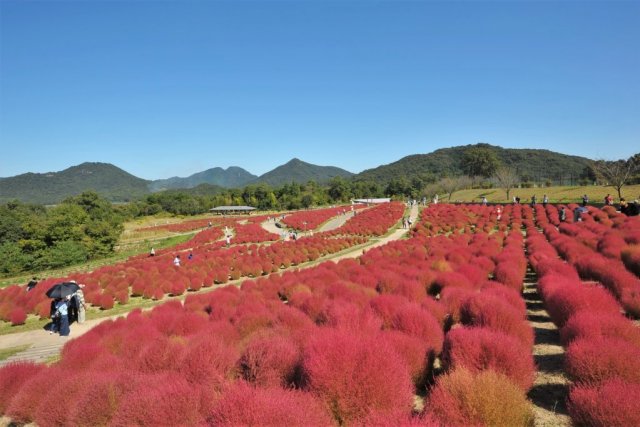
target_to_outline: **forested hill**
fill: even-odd
[[[295,158],[285,164],[277,167],[271,171],[262,175],[251,183],[265,183],[275,187],[293,182],[303,184],[311,180],[317,183],[326,183],[332,178],[338,176],[346,178],[353,176],[352,173],[340,168],[331,166],[319,166],[307,163]]]
[[[193,188],[203,184],[210,184],[216,186],[228,188],[240,188],[258,177],[250,173],[244,169],[236,166],[232,166],[226,169],[219,167],[212,168],[202,172],[197,173],[185,178],[175,177],[152,181],[149,185],[150,191],[159,191],[168,189]]]
[[[354,176],[354,180],[373,181],[380,183],[387,183],[394,179],[405,178],[409,180],[415,177],[420,177],[428,181],[433,181],[446,176],[457,176],[465,174],[465,154],[471,149],[479,149],[488,151],[494,155],[500,165],[505,165],[514,168],[523,181],[544,182],[548,180],[557,185],[571,185],[577,182],[579,178],[585,174],[586,167],[593,161],[583,157],[567,155],[540,149],[509,149],[482,143],[478,144],[439,149],[431,153],[411,155],[392,163],[363,171]]]
[[[6,178],[0,178],[0,203],[15,199],[25,202],[41,204],[55,204],[70,196],[74,196],[88,190],[93,190],[109,200],[114,201],[124,201],[133,200],[149,193],[148,187],[149,181],[134,176],[111,164],[86,162],[59,172],[39,173],[28,173]]]

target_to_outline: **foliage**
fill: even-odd
[[[468,176],[479,176],[487,178],[493,175],[499,166],[499,161],[495,152],[490,145],[484,144],[478,144],[465,150],[462,160],[462,168]]]
[[[77,196],[69,198],[58,205],[47,209],[37,206],[13,202],[0,206],[0,239],[3,243],[0,247],[0,274],[14,274],[25,271],[55,268],[71,265],[112,254],[123,228],[124,218],[110,202],[93,192],[86,192]]]

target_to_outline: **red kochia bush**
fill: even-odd
[[[605,382],[598,386],[585,386],[579,385],[572,388],[569,396],[568,407],[569,413],[575,425],[601,427],[626,427],[638,425],[640,410],[640,384],[634,383],[627,383],[618,379],[614,379]]]
[[[482,326],[499,331],[516,338],[526,346],[531,347],[534,341],[533,331],[529,324],[524,320],[524,315],[516,309],[500,298],[493,296],[480,293],[473,296],[465,300],[460,309],[460,319],[463,324],[473,326]]]
[[[508,377],[524,391],[530,389],[533,383],[535,371],[531,348],[525,346],[515,338],[486,328],[475,328],[464,327],[451,330],[445,338],[442,360],[444,369],[451,370],[462,366],[474,373],[489,369],[504,374]]]
[[[412,407],[413,391],[410,374],[407,366],[389,343],[381,336],[360,336],[350,331],[325,329],[319,331],[309,342],[304,350],[303,363],[303,380],[306,388],[319,396],[338,422],[348,424],[362,419],[371,411],[389,412],[398,411],[409,415]]]
[[[565,357],[565,365],[567,373],[577,382],[588,384],[597,384],[609,379],[616,378],[631,382],[640,382],[640,348],[622,340],[609,338],[577,339],[568,347]]]
[[[334,423],[329,412],[323,407],[322,403],[316,400],[312,394],[294,390],[286,390],[278,387],[264,388],[255,388],[243,382],[239,382],[226,389],[222,397],[214,404],[211,412],[206,419],[209,424],[215,426],[298,426],[302,427],[313,426],[332,426]]]
[[[265,387],[273,387],[286,386],[292,383],[301,359],[300,351],[296,344],[288,337],[277,335],[272,336],[271,335],[255,337],[247,346],[240,361],[241,368],[245,379],[257,385]]]
[[[5,414],[9,400],[14,397],[14,396],[20,388],[28,379],[41,372],[46,367],[43,365],[30,362],[18,362],[14,363],[11,363],[0,369],[0,414]]]
[[[441,353],[444,336],[441,326],[437,319],[430,313],[419,306],[414,304],[408,304],[395,314],[392,319],[392,328],[404,332],[409,335],[422,339],[425,344],[437,354]]]
[[[10,312],[9,316],[9,320],[13,326],[18,325],[24,324],[26,320],[27,316],[27,314],[24,309],[20,307],[16,307]]]
[[[640,245],[630,245],[622,249],[621,254],[622,260],[627,268],[638,276],[640,277]]]
[[[568,320],[565,325],[560,331],[560,337],[565,346],[577,339],[603,337],[620,339],[640,347],[640,329],[632,324],[632,322],[620,314],[600,313],[594,313],[585,310],[577,313]]]
[[[441,377],[432,391],[425,406],[427,413],[432,416],[443,425],[462,426],[527,426],[533,424],[533,415],[528,401],[522,390],[503,375],[490,370],[483,371],[475,375],[461,367]]]
[[[200,413],[200,387],[195,387],[177,375],[153,374],[135,379],[135,387],[123,397],[112,419],[112,425],[192,425],[201,424],[204,420]]]
[[[559,288],[545,299],[545,305],[550,316],[557,325],[562,327],[570,317],[582,310],[599,313],[618,314],[620,311],[620,306],[610,293],[603,288],[597,286],[581,285],[567,285]]]

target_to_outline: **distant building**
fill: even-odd
[[[221,214],[249,214],[256,209],[255,207],[245,206],[221,206],[210,209],[210,212]]]
[[[374,204],[389,203],[391,200],[391,198],[368,198],[364,199],[355,199],[351,200],[352,204],[360,203],[365,204]]]

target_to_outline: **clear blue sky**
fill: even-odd
[[[510,148],[541,148],[593,158],[623,159],[640,150],[640,2],[522,1],[467,2],[389,1],[26,1],[0,0],[0,177],[29,172],[58,171],[85,161],[110,162],[141,178],[154,179],[188,175],[216,166],[238,165],[259,176],[294,157],[316,164],[337,166],[355,172],[444,147],[485,142]]]

